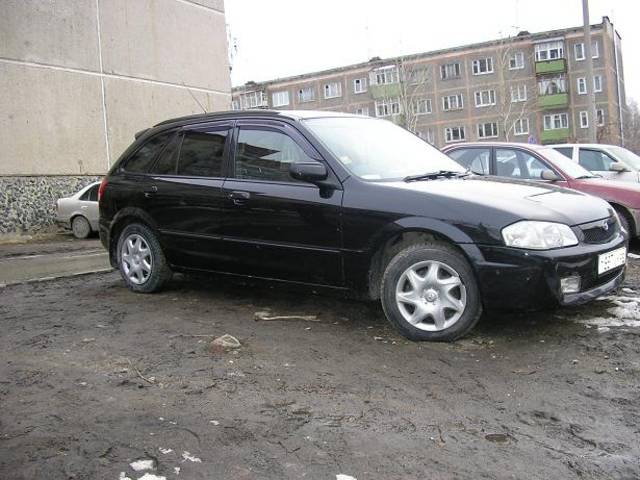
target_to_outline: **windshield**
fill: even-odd
[[[305,120],[305,124],[318,138],[353,175],[366,180],[393,180],[443,170],[464,173],[465,171],[460,165],[420,138],[404,129],[388,121],[368,118],[334,118],[316,118]]]
[[[567,175],[572,178],[591,178],[598,177],[577,163],[552,148],[543,148],[538,151],[551,161],[553,165],[557,166],[560,169]]]
[[[611,151],[621,160],[630,167],[632,167],[637,170],[640,170],[640,157],[634,153],[624,148],[615,146],[614,147],[610,147]]]

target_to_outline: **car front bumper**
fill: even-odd
[[[527,250],[501,246],[474,246],[466,249],[472,261],[486,308],[526,309],[544,307],[550,304],[575,305],[589,302],[618,288],[624,280],[625,266],[617,267],[598,276],[598,255],[626,246],[626,237],[619,233],[609,242],[602,244],[581,244],[573,247],[544,251]],[[575,293],[563,293],[561,289],[561,279],[579,274],[581,282],[579,291]]]

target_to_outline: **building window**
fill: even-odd
[[[514,103],[527,101],[527,88],[526,84],[520,84],[518,85],[513,85],[510,87],[511,97],[511,102]]]
[[[498,137],[498,128],[496,122],[488,122],[486,123],[481,123],[477,125],[477,134],[479,139],[494,138]]]
[[[389,66],[385,67],[381,67],[372,71],[370,75],[371,85],[384,85],[389,84],[398,83],[399,79],[398,70],[396,66]]]
[[[484,107],[494,105],[496,104],[496,97],[495,90],[492,89],[490,90],[475,91],[475,107]]]
[[[432,114],[432,104],[431,99],[417,99],[413,104],[413,111],[416,115],[425,114]]]
[[[304,87],[298,90],[298,101],[301,103],[310,102],[315,100],[315,92],[314,87],[310,86],[308,87]]]
[[[355,109],[355,113],[358,115],[369,116],[369,107],[365,106],[366,107],[360,107]]]
[[[385,117],[397,115],[401,113],[400,103],[398,98],[376,101],[375,105],[376,109],[376,117]]]
[[[602,79],[601,75],[595,75],[593,78],[593,85],[594,93],[602,92]]]
[[[517,52],[510,56],[509,61],[509,69],[512,70],[523,69],[524,67],[524,53],[522,52]]]
[[[241,97],[241,103],[244,103],[244,108],[255,108],[262,107],[267,105],[266,95],[261,91],[254,91],[252,92],[248,92]]]
[[[492,57],[485,58],[472,61],[472,69],[473,75],[478,75],[489,74],[493,73],[493,61]]]
[[[428,68],[413,68],[407,72],[407,80],[409,84],[416,85],[421,84],[425,84],[429,81],[429,77],[430,77]]]
[[[458,61],[454,63],[444,64],[440,66],[440,71],[441,79],[445,80],[446,79],[460,78],[461,74],[461,65]]]
[[[584,60],[586,56],[585,54],[584,43],[576,43],[574,46],[575,61],[580,61]],[[592,41],[592,58],[595,59],[599,58],[599,43],[596,41]]]
[[[564,58],[564,45],[562,39],[557,41],[539,43],[535,45],[535,57],[536,61],[543,61]]]
[[[551,95],[561,93],[567,93],[566,82],[566,78],[562,75],[557,75],[559,76],[545,78],[541,79],[538,83],[540,95]]]
[[[589,127],[588,118],[588,112],[586,111],[580,111],[579,114],[580,123],[580,127],[584,129]]]
[[[577,90],[578,94],[582,95],[587,94],[586,80],[585,77],[578,77],[577,80]]]
[[[240,110],[241,108],[239,99],[233,99],[231,105],[231,109],[234,110]]]
[[[568,117],[567,113],[558,113],[556,114],[552,114],[544,115],[543,120],[544,130],[551,130],[568,128]]]
[[[602,109],[598,109],[596,110],[597,118],[597,126],[604,126],[605,124],[604,114],[604,110]]]
[[[432,145],[434,145],[434,133],[432,129],[426,129],[428,130],[416,132],[419,137]]]
[[[363,93],[367,91],[367,79],[365,78],[358,78],[353,80],[353,90],[355,94]]]
[[[341,88],[341,82],[332,82],[324,85],[324,98],[326,99],[339,97],[342,95]]]
[[[463,94],[457,94],[455,95],[451,95],[442,97],[442,101],[443,111],[458,110],[463,108]]]
[[[289,105],[289,92],[287,91],[281,91],[279,92],[274,92],[272,95],[272,106],[275,107],[285,106]]]
[[[517,119],[514,123],[514,135],[528,135],[529,133],[529,119],[527,118],[520,118],[522,119]]]
[[[448,143],[463,141],[465,140],[465,127],[461,126],[454,127],[447,127],[444,129],[445,135],[445,142]]]

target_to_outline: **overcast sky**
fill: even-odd
[[[374,56],[387,57],[433,50],[505,37],[523,30],[534,32],[582,25],[581,0],[386,0],[225,0],[227,19],[236,48],[233,60],[232,85],[241,85],[250,80],[259,81],[299,74],[365,61]],[[623,62],[627,95],[640,101],[640,56],[634,48],[640,48],[640,0],[590,0],[590,23],[599,23],[603,15],[608,15],[622,37]]]

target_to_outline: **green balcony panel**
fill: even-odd
[[[396,83],[395,84],[375,85],[370,85],[369,90],[374,99],[388,98],[392,98],[400,96],[400,84]]]
[[[562,73],[566,72],[566,62],[564,58],[558,59],[543,61],[536,62],[535,65],[536,74],[547,74]]]
[[[563,129],[543,130],[540,135],[541,143],[545,144],[550,143],[555,143],[565,141],[569,138],[569,129],[564,127]]]
[[[543,109],[563,108],[569,105],[569,98],[568,93],[558,93],[556,94],[546,95],[542,95],[538,97],[538,106]]]

